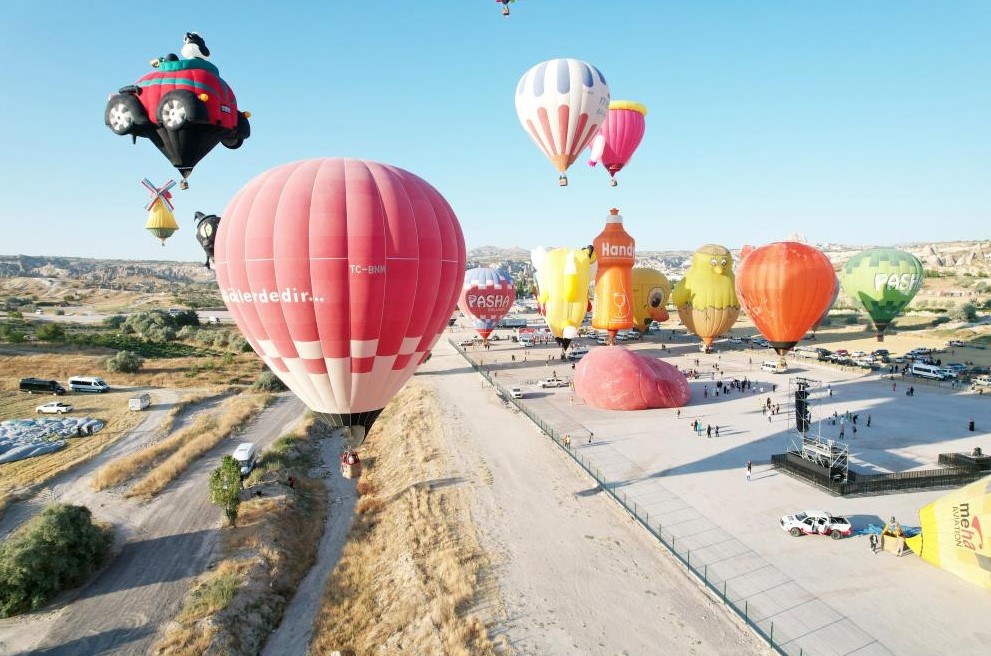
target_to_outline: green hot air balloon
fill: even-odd
[[[845,264],[841,278],[841,285],[845,293],[862,304],[871,318],[876,328],[878,341],[882,341],[884,332],[893,319],[900,314],[917,293],[923,281],[923,265],[915,256],[900,250],[889,248],[872,248],[856,254]]]

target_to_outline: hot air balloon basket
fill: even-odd
[[[341,455],[340,464],[342,476],[347,479],[356,479],[360,477],[361,471],[361,461],[355,451],[346,451]]]

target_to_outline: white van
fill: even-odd
[[[509,390],[512,398],[516,399],[520,399],[524,398],[524,393],[520,387],[510,387]]]
[[[240,466],[240,472],[242,477],[249,475],[256,465],[256,448],[254,444],[249,442],[244,442],[239,444],[231,456],[237,461]]]
[[[130,411],[140,411],[150,406],[151,402],[150,394],[146,393],[142,393],[128,399],[128,407]]]
[[[977,377],[972,380],[972,387],[976,388],[987,387],[991,388],[991,375],[983,375]]]
[[[762,362],[761,371],[779,374],[787,372],[787,365],[785,361],[781,360],[770,360]]]
[[[941,368],[935,365],[919,363],[914,362],[911,366],[910,373],[916,376],[942,381],[948,378],[947,373]]]
[[[68,381],[71,391],[86,392],[102,393],[110,390],[110,386],[102,378],[96,377],[70,377]]]
[[[519,338],[519,344],[523,347],[528,348],[533,346],[533,338],[529,335],[524,335]]]

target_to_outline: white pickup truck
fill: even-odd
[[[550,377],[539,382],[540,388],[548,388],[567,387],[569,383],[567,380],[559,378],[554,377]]]

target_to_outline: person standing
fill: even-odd
[[[708,439],[712,437],[712,427],[711,425],[707,425],[706,431]]]
[[[719,427],[717,424],[715,427],[715,436],[718,437],[719,437]]]
[[[752,467],[752,462],[748,460],[746,464],[746,479],[749,483],[751,481]]]
[[[870,414],[869,414],[866,421],[866,427],[870,428],[871,427],[872,419]]]
[[[845,427],[842,422],[841,422],[839,434],[839,440],[844,440],[845,432]]]

